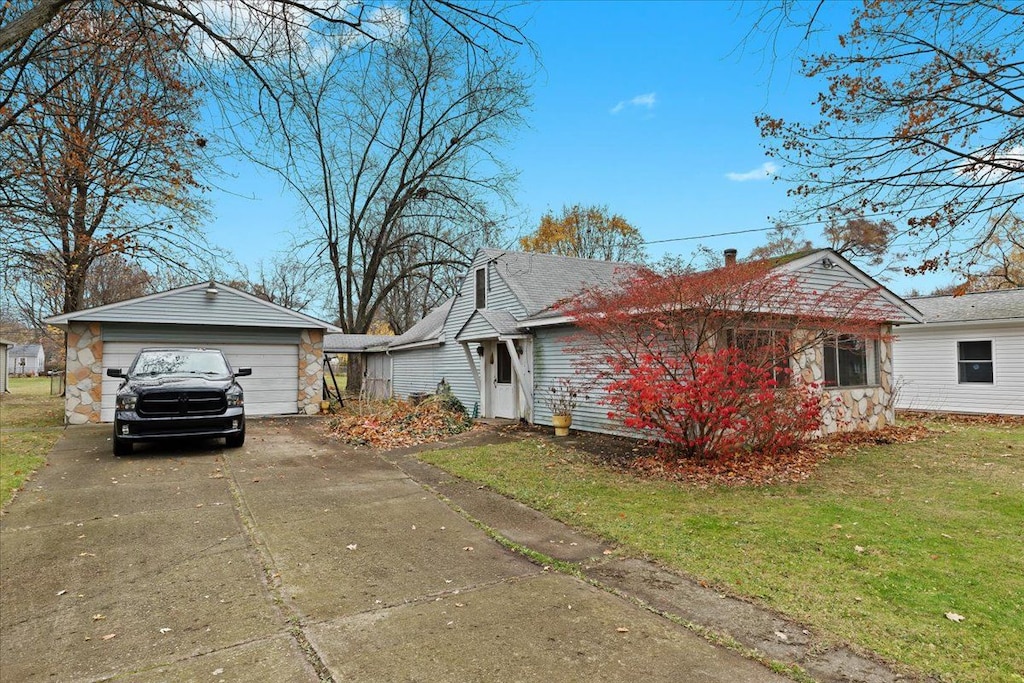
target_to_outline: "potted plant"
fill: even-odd
[[[555,436],[560,437],[568,436],[572,421],[572,414],[575,409],[580,398],[584,398],[579,387],[568,378],[563,377],[558,379],[549,388],[546,396],[546,400],[552,414],[552,423],[555,429]]]

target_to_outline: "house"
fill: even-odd
[[[52,317],[45,322],[65,329],[67,350],[65,409],[67,423],[111,422],[114,414],[114,396],[120,380],[106,376],[108,368],[127,369],[140,348],[159,346],[189,346],[221,349],[233,367],[252,367],[252,375],[239,380],[245,392],[246,412],[250,415],[286,414],[300,412],[317,413],[323,387],[323,337],[326,332],[341,332],[337,327],[304,314],[293,311],[221,283],[210,281],[81,311]]]
[[[16,345],[15,343],[4,339],[0,339],[0,393],[5,393],[9,392],[8,385],[8,369],[7,365],[8,361],[8,353],[9,349]]]
[[[907,299],[924,315],[924,323],[902,324],[896,328],[895,357],[896,404],[899,409],[966,413],[1024,415],[1024,288],[971,293],[960,296],[930,296]]]
[[[478,416],[518,419],[550,426],[551,414],[542,394],[560,378],[573,376],[576,370],[566,345],[578,330],[555,304],[586,287],[613,287],[618,273],[634,265],[535,253],[480,249],[464,277],[458,294],[383,348],[373,351],[390,357],[392,392],[397,396],[433,392],[443,379],[463,404]],[[861,383],[843,382],[827,390],[843,400],[854,427],[877,428],[894,420],[891,398],[891,347],[887,341],[862,349],[862,355],[842,360],[862,364]],[[793,256],[775,267],[798,278],[808,288],[826,289],[837,284],[866,291],[895,312],[893,322],[920,321],[917,311],[833,251],[825,249]],[[579,403],[572,419],[575,428],[619,434],[623,428],[609,418],[598,389]],[[823,345],[802,356],[798,370],[811,380],[825,381]],[[843,427],[833,420],[825,429],[833,432]]]
[[[16,376],[36,376],[45,373],[45,353],[41,344],[16,344],[7,351],[7,373]]]

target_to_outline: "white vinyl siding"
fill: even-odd
[[[968,413],[1024,415],[1024,323],[989,324],[983,323],[956,325],[927,324],[902,326],[895,329],[893,357],[897,409]],[[958,342],[992,340],[993,383],[958,382]]]
[[[456,336],[476,310],[476,282],[474,278],[464,278],[460,291],[444,324],[444,342],[440,346],[417,349],[391,351],[394,396],[405,397],[416,392],[434,392],[442,377],[450,384],[455,395],[471,414],[475,405],[480,406],[481,398],[461,344],[455,341]],[[486,294],[487,309],[507,311],[517,318],[523,318],[526,312],[501,275],[501,267],[487,263],[488,255],[480,252],[468,272],[485,268],[489,270],[489,288]],[[476,343],[471,343],[470,348],[479,369],[480,357],[475,355]]]
[[[538,328],[534,344],[535,423],[551,425],[551,411],[544,397],[561,377],[569,378],[575,381],[578,377],[573,360],[575,355],[566,351],[566,345],[574,343],[580,332],[576,327]],[[611,434],[629,434],[628,430],[619,423],[608,418],[609,407],[601,402],[607,392],[600,386],[590,386],[578,400],[577,407],[573,412],[573,428]]]
[[[253,375],[238,380],[244,391],[246,414],[252,416],[296,413],[298,394],[298,346],[293,344],[212,344],[209,338],[179,342],[184,345],[221,349],[234,369],[252,367]],[[112,422],[114,415],[114,396],[122,380],[106,376],[106,369],[113,368],[127,370],[139,349],[147,347],[160,346],[157,342],[105,342],[103,348],[103,374],[101,416],[102,422]]]
[[[184,321],[198,325],[251,327],[254,321],[259,321],[259,327],[300,328],[307,327],[296,319],[298,314],[234,292],[220,286],[218,293],[212,296],[205,293],[205,289],[178,290],[108,307],[100,307],[97,312],[85,311],[75,316],[76,321],[92,321],[132,323],[180,323]]]

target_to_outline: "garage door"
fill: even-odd
[[[217,346],[225,355],[233,368],[252,368],[252,376],[238,378],[244,391],[246,414],[252,416],[296,413],[298,388],[298,347],[293,344],[259,345],[250,344],[223,344]],[[114,415],[114,397],[121,379],[106,377],[106,369],[111,368],[128,369],[138,350],[145,347],[159,347],[159,343],[105,342],[103,348],[103,375],[101,420],[112,423]],[[200,343],[188,344],[175,344],[175,346],[204,346]]]

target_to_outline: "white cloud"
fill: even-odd
[[[1016,176],[1024,170],[1024,146],[1017,145],[999,153],[990,153],[983,157],[983,161],[963,163],[956,167],[957,172],[973,177],[976,181],[986,183],[1001,183],[1006,181],[1008,177]]]
[[[778,170],[778,166],[774,163],[769,161],[762,164],[761,166],[746,172],[741,173],[731,172],[725,175],[730,180],[738,182],[755,181],[771,179]]]
[[[619,113],[629,106],[641,107],[649,110],[654,108],[657,103],[656,92],[649,93],[638,95],[628,100],[624,100],[617,103],[609,112],[614,115]]]

